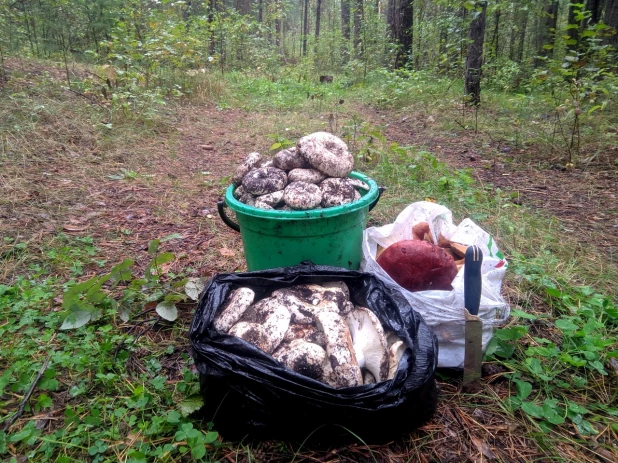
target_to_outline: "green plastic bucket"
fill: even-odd
[[[357,172],[351,172],[350,177],[362,180],[370,186],[370,191],[361,193],[361,199],[345,205],[322,209],[305,211],[287,211],[258,209],[240,202],[233,197],[235,186],[231,185],[226,189],[225,200],[218,201],[218,210],[223,221],[231,228],[241,233],[248,270],[250,271],[296,265],[307,260],[319,265],[328,265],[355,270],[359,268],[362,257],[362,238],[369,210],[373,208],[379,199],[381,192],[375,181]],[[225,212],[226,205],[235,212],[238,224],[228,217]]]

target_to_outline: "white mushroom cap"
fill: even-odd
[[[217,331],[227,333],[230,328],[239,320],[246,310],[253,302],[255,295],[254,291],[245,287],[240,287],[229,294],[224,304],[225,304],[217,313],[213,322],[214,327]]]
[[[316,314],[322,311],[339,312],[338,306],[335,302],[324,300],[314,299],[315,304],[308,302],[304,298],[294,291],[294,287],[290,288],[284,288],[273,292],[273,297],[277,298],[289,311],[291,315],[291,319],[293,323],[306,324],[310,324],[314,323]]]
[[[291,316],[289,310],[276,299],[271,297],[259,301],[248,308],[239,322],[230,329],[228,334],[233,335],[253,344],[270,355],[282,341],[290,323]]]
[[[388,380],[393,379],[397,371],[399,363],[407,346],[406,346],[404,342],[400,340],[392,344],[389,349],[389,363]]]
[[[367,308],[361,307],[357,307],[347,315],[346,319],[354,345],[354,350],[358,363],[361,368],[365,368],[372,373],[378,382],[385,380],[387,378],[389,365],[387,347],[385,334],[380,322],[375,314]]]
[[[325,350],[318,345],[307,341],[303,339],[296,339],[287,344],[281,344],[273,354],[274,358],[279,361],[286,367],[291,369],[296,372],[314,379],[321,379],[323,375],[323,367],[326,356]]]
[[[316,315],[316,321],[319,329],[324,332],[326,340],[326,356],[324,368],[324,382],[336,388],[357,386],[362,384],[362,378],[361,371],[356,360],[351,337],[345,321],[338,313],[322,311]]]

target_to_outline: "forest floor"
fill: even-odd
[[[65,113],[38,113],[38,138],[17,140],[20,132],[14,132],[5,144],[9,158],[11,143],[25,145],[30,155],[3,162],[0,181],[3,193],[0,211],[0,235],[24,242],[41,258],[64,237],[91,237],[98,248],[96,255],[103,263],[84,266],[83,275],[92,275],[126,257],[135,258],[142,271],[149,257],[146,252],[148,241],[177,233],[182,236],[165,242],[164,251],[172,251],[177,258],[167,265],[166,272],[180,273],[190,267],[189,276],[209,277],[217,273],[246,270],[240,237],[218,218],[216,204],[237,164],[251,151],[266,150],[272,141],[263,136],[264,116],[233,109],[220,110],[211,104],[180,106],[168,109],[170,123],[148,127],[140,125],[107,143],[99,141],[91,127],[70,110],[71,105],[84,105],[83,96],[67,93]],[[588,165],[569,169],[555,166],[549,170],[539,169],[532,153],[522,151],[522,162],[504,163],[498,155],[487,159],[477,152],[478,138],[472,131],[456,138],[439,133],[421,114],[412,121],[403,114],[364,107],[357,109],[369,118],[386,124],[385,137],[401,144],[422,146],[456,169],[471,168],[479,183],[514,191],[513,202],[536,209],[547,218],[558,217],[567,232],[578,236],[582,245],[600,248],[614,267],[618,261],[618,179],[613,162],[618,156],[618,148]],[[483,394],[463,396],[456,381],[440,380],[441,393],[434,419],[407,439],[384,446],[350,446],[322,452],[302,451],[295,461],[345,462],[370,461],[371,455],[380,462],[543,461],[545,452],[514,423],[492,406],[496,397],[506,397],[509,391],[499,369],[486,371]],[[559,442],[561,456],[570,461],[616,461],[606,450]],[[0,282],[9,282],[25,271],[32,260],[16,258],[8,261],[0,271]],[[255,453],[256,461],[280,461],[278,443],[263,443]],[[222,457],[228,461],[249,461],[242,448],[230,451]],[[178,377],[186,362],[178,355],[175,364],[166,365],[171,377]],[[189,323],[194,305],[187,305],[179,314],[184,323]],[[28,69],[23,80],[27,86],[29,72],[36,76],[50,69]],[[307,124],[315,130],[323,128],[324,120],[317,119]],[[162,335],[154,329],[145,336],[155,343]],[[504,145],[496,146],[495,153],[504,153],[515,148]],[[60,309],[61,299],[57,297],[52,311]],[[189,353],[188,343],[179,341],[185,353]],[[64,263],[68,276],[71,256]],[[55,404],[59,414],[63,404]]]

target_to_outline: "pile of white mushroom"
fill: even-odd
[[[354,305],[350,300],[348,287],[342,282],[331,282],[320,285],[310,284],[298,285],[274,290],[270,296],[254,302],[255,294],[251,288],[241,287],[232,291],[216,315],[213,323],[216,330],[245,340],[272,356],[286,367],[336,388],[347,387],[376,383],[391,379],[395,376],[399,362],[406,347],[394,332],[385,332],[376,315],[370,309]]]
[[[279,152],[270,160],[255,152],[249,154],[233,176],[233,182],[237,187],[234,192],[234,197],[241,202],[260,209],[306,210],[332,207],[349,203],[361,198],[360,190],[369,191],[369,187],[365,182],[348,177],[353,169],[354,159],[347,146],[341,139],[327,132],[316,132],[299,139],[296,146]]]

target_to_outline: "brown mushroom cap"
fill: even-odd
[[[284,189],[287,183],[287,175],[283,170],[273,167],[262,168],[254,169],[245,175],[242,181],[242,185],[247,192],[256,195],[263,195]]]
[[[299,153],[311,166],[328,176],[333,177],[347,177],[353,169],[354,161],[353,155],[349,153],[347,145],[339,138],[327,132],[316,132],[299,139],[296,146]]]

